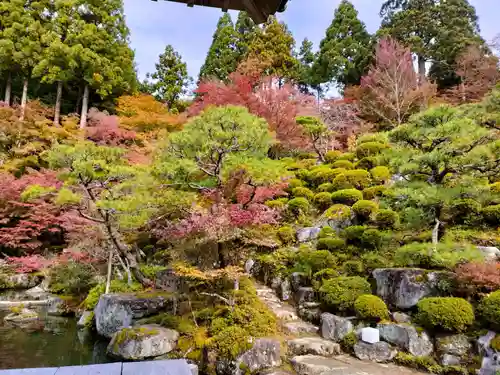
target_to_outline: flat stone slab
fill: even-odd
[[[18,369],[0,370],[0,374],[3,375],[55,375],[58,369],[59,368],[36,368],[32,369]]]
[[[191,375],[192,373],[190,368],[185,360],[167,360],[163,361],[158,361],[136,362],[123,363],[122,375],[187,375]]]
[[[292,339],[287,342],[289,352],[293,355],[316,355],[321,356],[330,357],[341,354],[340,345],[329,340],[326,340],[319,337],[304,337],[302,338]]]
[[[300,320],[295,320],[297,321],[292,321],[284,323],[283,326],[289,333],[296,334],[317,334],[320,328],[316,326],[308,322],[307,322]]]
[[[108,364],[100,364],[80,366],[60,367],[55,374],[60,375],[120,375],[122,371],[122,363],[112,363]]]

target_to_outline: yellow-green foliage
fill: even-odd
[[[500,352],[500,335],[497,334],[490,342],[490,347],[496,352]]]
[[[101,283],[92,288],[89,292],[86,298],[82,303],[83,307],[87,310],[93,310],[97,304],[101,295],[105,293],[105,283]],[[112,293],[119,293],[136,292],[142,290],[142,285],[137,283],[133,283],[129,286],[126,282],[118,280],[111,280],[110,291]]]
[[[287,203],[279,199],[276,200],[270,200],[265,202],[265,205],[270,208],[280,210],[285,208]]]
[[[358,260],[351,260],[347,261],[342,264],[343,274],[347,276],[360,276],[364,274],[364,266],[362,262]]]
[[[335,189],[335,185],[334,187],[333,183],[324,183],[320,185],[319,184],[318,191],[321,192],[333,192]]]
[[[350,226],[345,228],[344,231],[343,236],[348,240],[346,241],[350,244],[360,244],[363,233],[368,229],[364,226],[360,225],[355,225],[357,226]]]
[[[378,184],[383,184],[387,182],[390,179],[391,175],[389,168],[385,166],[376,166],[370,170],[370,173],[374,182]]]
[[[500,205],[492,205],[494,206],[489,206],[483,209],[482,213],[486,222],[494,226],[499,226],[500,224]]]
[[[443,375],[469,375],[469,371],[465,368],[458,366],[442,366],[438,364],[434,358],[427,356],[418,357],[410,354],[409,353],[399,352],[394,360],[398,364],[409,367],[428,372],[429,373]]]
[[[325,165],[321,165],[314,168],[310,171],[308,176],[308,180],[315,185],[318,186],[322,184],[334,181],[334,178],[346,170],[342,168],[337,168],[333,169]]]
[[[489,184],[490,190],[491,192],[496,194],[500,194],[500,181],[498,182],[496,182],[490,185]]]
[[[251,337],[245,329],[239,326],[230,326],[215,336],[210,341],[210,346],[217,354],[219,359],[233,360],[239,355],[248,350],[252,347],[251,341]]]
[[[291,192],[294,197],[301,197],[305,198],[309,201],[312,201],[314,197],[314,193],[309,189],[305,187],[295,187],[297,188],[293,188]]]
[[[478,310],[480,316],[482,321],[489,327],[496,329],[500,329],[500,290],[492,293],[483,299],[480,304]]]
[[[399,223],[399,215],[394,211],[390,209],[381,209],[375,214],[375,218],[374,220],[377,226],[381,228],[392,228],[396,227]]]
[[[158,272],[163,271],[167,269],[168,268],[164,266],[154,265],[148,265],[144,264],[140,266],[140,268],[141,272],[148,278],[152,280],[155,280]]]
[[[323,210],[331,206],[332,202],[331,193],[325,192],[320,192],[314,196],[314,201],[316,205],[318,208]]]
[[[333,180],[333,184],[334,190],[352,189],[354,186],[347,178],[344,173],[342,173],[335,177],[336,178]]]
[[[472,305],[464,299],[453,297],[430,297],[420,300],[417,304],[418,311],[416,318],[419,324],[430,329],[437,330],[441,330],[455,332],[460,332],[464,331],[474,323],[474,313]]]
[[[342,160],[353,161],[355,160],[356,156],[354,153],[350,152],[348,152],[341,154],[338,158],[338,160]]]
[[[133,327],[129,328],[125,328],[118,332],[114,338],[114,351],[119,353],[119,346],[125,342],[131,340],[135,341],[139,341],[150,336],[156,335],[160,332],[156,329],[145,327]]]
[[[456,224],[466,224],[477,219],[481,210],[481,204],[476,200],[469,198],[462,199],[453,200],[447,208],[448,214],[450,217],[452,222]]]
[[[387,189],[387,187],[383,185],[376,185],[378,186],[369,187],[364,189],[363,191],[363,195],[365,199],[369,200],[374,199],[374,198],[383,196]]]
[[[295,231],[292,227],[288,226],[282,226],[278,231],[278,236],[283,243],[286,244],[290,244],[294,242],[295,242]]]
[[[361,255],[361,259],[364,265],[366,272],[370,272],[378,268],[384,268],[391,267],[392,264],[390,260],[389,260],[383,256],[375,252],[369,252]]]
[[[297,252],[296,263],[295,268],[310,275],[316,274],[315,273],[327,268],[336,268],[337,264],[337,258],[333,254],[326,250],[316,250],[308,248],[302,248]]]
[[[365,157],[373,156],[378,154],[385,149],[389,147],[385,144],[377,142],[367,142],[361,144],[357,146],[356,150],[356,154],[359,159],[361,159]]]
[[[377,157],[365,157],[355,163],[355,168],[358,169],[370,170],[379,165],[379,161]]]
[[[369,200],[359,200],[352,206],[352,210],[354,211],[358,218],[366,220],[367,219],[378,210],[378,205],[376,202]]]
[[[327,280],[325,280],[319,291],[321,300],[326,306],[334,311],[345,312],[353,311],[354,303],[358,297],[364,294],[371,294],[371,286],[365,279],[357,276],[353,277],[339,277]]]
[[[364,247],[371,249],[379,249],[381,246],[384,239],[384,236],[379,230],[371,228],[373,229],[368,229],[364,231],[361,237],[361,242]]]
[[[371,176],[369,172],[365,170],[361,169],[354,169],[356,170],[352,170],[344,172],[344,175],[348,182],[354,187],[361,190],[365,188],[370,186],[371,182]]]
[[[327,238],[322,238],[318,239],[317,244],[317,249],[320,250],[328,250],[334,252],[338,250],[341,250],[345,248],[345,242],[343,239],[332,237],[325,237]]]
[[[377,296],[368,294],[366,295],[362,295],[357,298],[354,304],[354,306],[357,316],[363,319],[380,321],[378,320],[384,320],[389,318],[389,311],[386,304],[382,299]]]
[[[336,203],[348,205],[352,205],[358,201],[363,199],[363,195],[361,194],[363,193],[358,190],[354,189],[343,189],[345,190],[340,190],[333,193],[332,192],[331,198],[334,203]]]
[[[350,219],[353,215],[351,208],[349,206],[341,204],[335,204],[329,208],[324,212],[323,216],[328,219],[340,221],[344,221]]]
[[[295,214],[303,213],[307,213],[308,212],[310,207],[309,202],[306,198],[300,197],[292,199],[288,201],[287,206],[290,211]]]
[[[27,187],[21,194],[21,200],[25,202],[38,199],[42,197],[55,191],[55,187],[46,187],[36,184]]]
[[[343,153],[337,150],[331,150],[333,151],[328,151],[325,155],[325,161],[328,163],[334,163],[342,154]]]
[[[351,170],[354,169],[354,166],[352,162],[348,160],[338,160],[333,163],[332,164],[332,168],[342,168],[347,170]]]
[[[337,234],[335,230],[332,228],[328,226],[323,226],[325,227],[322,227],[318,235],[318,239],[332,237],[336,237]]]
[[[299,187],[303,187],[307,184],[305,182],[299,179],[295,178],[294,178],[287,181],[288,183],[288,188],[291,189],[297,188]]]
[[[358,338],[355,332],[350,332],[345,336],[341,339],[340,343],[342,350],[348,353],[353,353],[354,351],[354,347],[358,341]]]
[[[261,266],[263,274],[267,274],[269,276],[274,276],[279,275],[287,271],[294,265],[297,254],[295,251],[287,248],[283,248],[275,251],[269,254],[264,254],[257,257],[256,259]]]
[[[67,188],[63,188],[58,191],[58,192],[55,198],[54,203],[59,206],[71,205],[78,204],[82,201],[82,196],[78,194]]]
[[[387,144],[388,140],[388,134],[383,132],[379,132],[375,133],[369,133],[362,135],[358,138],[356,142],[358,146],[364,143],[373,142],[375,142],[383,144]]]

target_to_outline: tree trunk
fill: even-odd
[[[21,103],[21,111],[20,115],[19,120],[22,121],[24,120],[26,107],[27,99],[28,84],[28,80],[26,77],[23,82],[23,89]]]
[[[418,58],[418,82],[419,86],[423,85],[424,82],[426,77],[426,65],[425,67],[426,62],[425,58],[423,56],[419,55]]]
[[[435,220],[436,223],[434,228],[432,232],[432,243],[433,247],[432,248],[432,253],[429,255],[431,255],[437,251],[437,247],[439,239],[439,228],[441,223],[437,217]]]
[[[84,90],[83,97],[81,114],[80,121],[80,128],[82,129],[86,127],[87,117],[88,108],[89,92],[89,88],[87,84],[86,83]]]
[[[108,267],[107,272],[106,286],[105,290],[105,294],[108,294],[110,291],[110,287],[112,271],[113,249],[109,249]]]
[[[75,107],[74,113],[80,113],[80,106],[82,98],[82,92],[81,85],[78,89],[77,99]]]
[[[7,105],[10,106],[11,94],[12,80],[11,73],[8,73],[7,82],[6,80],[5,96],[5,100],[4,100]]]
[[[462,102],[465,103],[467,99],[466,95],[466,91],[464,82],[462,81],[460,85],[461,92],[462,98]],[[462,79],[463,81],[463,78]]]
[[[62,96],[63,85],[63,81],[58,81],[57,84],[57,90],[55,107],[54,118],[54,124],[55,126],[59,126],[60,113]]]

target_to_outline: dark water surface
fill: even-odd
[[[101,341],[91,334],[77,329],[75,318],[46,317],[42,311],[40,321],[23,328],[8,323],[3,320],[8,311],[0,311],[0,369],[44,367],[51,367],[105,363],[112,362],[106,355],[107,341]]]

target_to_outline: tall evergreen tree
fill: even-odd
[[[347,0],[343,0],[335,11],[333,21],[327,30],[325,38],[320,42],[320,49],[317,60],[313,69],[315,74],[321,83],[325,83],[334,80],[340,88],[344,88],[350,85],[359,85],[362,76],[367,70],[372,52],[371,37],[367,31],[364,23],[359,20],[357,11],[351,3]]]
[[[164,52],[159,57],[159,62],[155,64],[156,70],[150,77],[154,80],[153,89],[154,95],[156,99],[166,103],[170,109],[174,108],[181,95],[185,93],[190,80],[187,69],[186,63],[182,61],[182,57],[174,49],[171,45],[167,45]]]
[[[238,63],[237,38],[236,32],[230,15],[226,13],[219,19],[216,30],[213,36],[213,40],[204,64],[201,68],[199,76],[199,79],[212,78],[216,78],[225,81],[228,79],[229,74],[235,71]]]
[[[247,12],[241,11],[239,13],[235,28],[237,39],[236,43],[238,55],[238,60],[241,61],[245,59],[248,55],[249,47],[253,40],[257,27],[254,22],[248,14]]]
[[[314,84],[314,80],[312,74],[312,67],[315,60],[315,55],[313,51],[313,44],[309,39],[305,38],[302,43],[298,55],[298,59],[300,64],[299,69],[299,73],[298,84],[301,91],[305,93],[309,92],[309,88]]]

